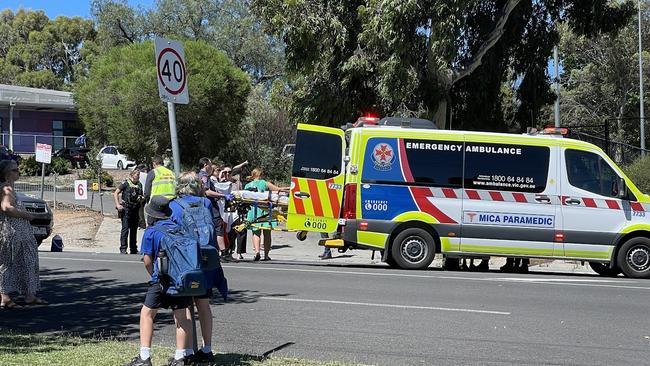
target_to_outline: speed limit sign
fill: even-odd
[[[181,42],[170,40],[163,38],[155,38],[155,49],[157,76],[160,97],[162,101],[178,104],[189,104],[189,95],[187,85],[187,71],[184,52]]]
[[[87,192],[87,180],[75,180],[74,182],[74,186],[75,200],[86,200],[88,199]]]

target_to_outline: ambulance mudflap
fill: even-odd
[[[298,123],[294,160],[292,169],[291,188],[287,221],[287,229],[327,233],[336,232],[340,215],[345,176],[345,167],[344,163],[345,147],[344,132],[340,129]]]

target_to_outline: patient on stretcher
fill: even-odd
[[[274,192],[270,191],[264,192],[255,192],[244,190],[231,192],[235,198],[237,200],[252,201],[256,201],[261,203],[266,202],[270,202],[275,204],[284,206],[288,205],[288,197],[287,192]]]

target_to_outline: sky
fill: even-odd
[[[44,10],[46,14],[49,18],[54,18],[59,15],[72,16],[90,17],[90,4],[91,0],[0,0],[0,10],[8,8],[14,10],[21,8],[36,10]],[[145,8],[149,8],[153,6],[156,0],[127,0],[128,3],[133,6],[142,6]]]

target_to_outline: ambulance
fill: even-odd
[[[566,129],[554,129],[520,135],[514,134],[440,130],[422,120],[387,118],[380,120],[367,118],[343,129],[306,124],[298,124],[292,175],[287,227],[294,230],[327,233],[331,238],[320,243],[344,251],[350,249],[367,249],[380,252],[383,261],[394,267],[406,269],[424,269],[430,265],[436,253],[442,253],[450,265],[462,258],[484,258],[493,256],[587,261],[597,273],[606,276],[624,275],[636,278],[650,278],[650,218],[645,215],[650,209],[650,196],[643,194],[613,161],[598,147],[588,143],[563,137]]]

